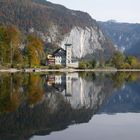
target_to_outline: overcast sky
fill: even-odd
[[[104,21],[112,19],[122,22],[139,23],[140,23],[140,0],[48,0],[51,2],[59,4],[62,4],[67,7],[71,9],[80,10],[87,12],[91,15],[94,19]]]

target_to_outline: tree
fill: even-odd
[[[11,67],[13,67],[13,61],[16,61],[14,60],[13,59],[13,58],[15,54],[16,52],[17,54],[17,50],[18,50],[21,43],[21,34],[19,30],[17,30],[19,29],[14,26],[8,26],[7,29],[8,36],[7,37],[7,42],[10,48],[9,47],[10,51],[10,59]]]
[[[7,57],[10,55],[7,55],[8,49],[8,43],[6,41],[7,35],[8,35],[6,27],[1,25],[0,28],[0,60],[1,64],[5,64],[3,63],[7,62]]]
[[[19,49],[21,42],[21,34],[19,30],[14,26],[2,26],[1,24],[0,29],[0,57],[1,63],[11,63],[11,67],[13,64],[13,60],[14,62],[13,58],[16,51],[19,50],[20,52],[20,47]]]
[[[96,64],[96,61],[95,60],[87,61],[86,60],[82,60],[81,62],[80,60],[79,67],[81,69],[88,69],[86,68],[90,69],[95,68]]]
[[[121,68],[124,63],[125,59],[125,56],[120,52],[116,52],[112,58],[111,63],[117,68]]]
[[[35,66],[40,64],[41,60],[44,55],[43,44],[42,40],[34,35],[29,35],[27,38],[27,44],[25,48],[25,52],[28,59],[29,68],[30,67]]]
[[[14,63],[14,64],[18,64],[22,65],[23,63],[23,56],[21,51],[19,50],[21,49],[16,49],[14,53],[13,59]]]
[[[1,40],[0,45],[0,63],[2,66],[5,61],[6,55],[6,51],[7,45],[3,42]]]
[[[128,56],[126,59],[126,60],[129,64],[131,67],[132,68],[138,68],[136,67],[140,64],[139,63],[136,57],[132,56]]]

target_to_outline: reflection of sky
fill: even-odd
[[[95,115],[90,122],[90,123],[78,125],[74,125],[63,131],[53,133],[48,136],[43,137],[37,136],[33,137],[32,140],[46,140],[44,139],[51,140],[138,140],[140,136],[139,129],[140,131],[140,113],[124,113],[126,114],[107,115],[101,114],[103,115]]]

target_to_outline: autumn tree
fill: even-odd
[[[14,26],[2,26],[1,24],[0,29],[0,58],[1,64],[10,63],[12,67],[13,63],[17,63],[18,62],[20,63],[22,62],[18,60],[17,62],[17,58],[19,58],[20,58],[21,61],[22,59],[21,60],[22,56],[22,55],[20,47],[21,41],[21,32]],[[14,57],[15,55],[16,57]],[[14,58],[15,58],[16,58],[15,60]],[[17,56],[18,54],[18,57]]]
[[[43,57],[44,56],[43,43],[41,39],[34,35],[29,35],[27,38],[27,44],[25,48],[25,53],[28,60],[29,67],[36,66],[40,64],[41,60]]]
[[[22,60],[22,54],[20,52],[20,48],[19,48],[21,44],[21,33],[18,28],[17,28],[14,26],[8,26],[7,28],[8,36],[7,38],[8,44],[10,48],[10,62],[12,67],[14,61],[14,63],[17,63],[18,61],[21,62]],[[21,59],[16,59],[19,58]]]
[[[7,61],[6,57],[7,57],[8,48],[8,44],[7,44],[6,40],[8,33],[7,35],[7,31],[6,27],[1,25],[0,28],[0,60],[1,64],[5,63]]]

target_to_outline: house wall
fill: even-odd
[[[62,65],[62,57],[57,57],[59,56],[55,57],[55,65]]]
[[[66,64],[66,58],[64,57],[59,56],[55,57],[55,65],[61,65],[65,66]]]
[[[79,62],[75,62],[67,64],[67,67],[76,68],[80,67],[79,66]]]
[[[56,65],[60,65],[73,68],[78,68],[79,66],[78,60],[77,62],[73,62],[72,59],[72,47],[70,46],[66,46],[66,54],[65,51],[63,55],[63,53],[59,53],[59,52],[53,55],[48,55],[48,60],[46,64],[47,65],[51,65],[49,64]]]
[[[54,65],[55,63],[55,59],[52,55],[48,55],[47,58],[46,65]]]
[[[71,46],[67,46],[66,49],[66,64],[67,66],[71,63],[72,59],[72,50]]]

